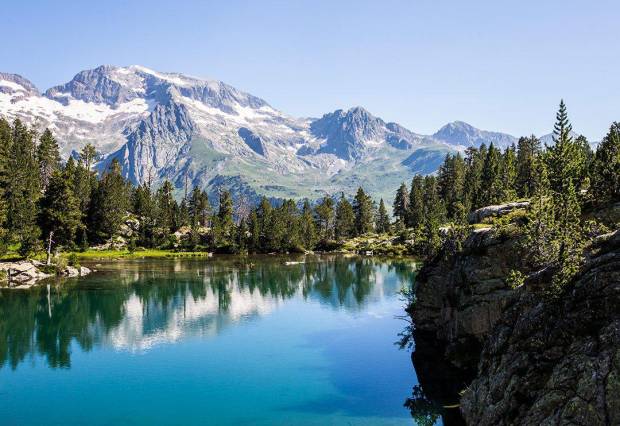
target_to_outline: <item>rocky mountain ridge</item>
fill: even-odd
[[[318,198],[325,194],[352,193],[358,185],[365,186],[372,195],[390,199],[400,182],[409,180],[413,174],[434,172],[446,153],[485,143],[505,146],[515,141],[511,135],[482,131],[460,122],[451,123],[433,135],[419,135],[396,123],[386,122],[360,107],[328,113],[317,119],[295,118],[275,109],[264,100],[219,81],[199,79],[176,73],[162,73],[140,66],[119,67],[104,65],[93,69],[79,72],[71,81],[40,93],[33,84],[19,75],[0,73],[0,116],[10,119],[19,118],[39,129],[49,127],[58,139],[65,159],[88,143],[94,144],[102,159],[97,168],[103,171],[114,158],[121,163],[125,175],[134,183],[170,179],[181,192],[185,182],[215,191],[218,183],[233,181],[251,197],[262,194],[277,198]]]

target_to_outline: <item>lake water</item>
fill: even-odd
[[[400,289],[410,286],[414,277],[414,263],[366,258],[312,256],[297,258],[272,257],[149,260],[103,262],[91,276],[43,285],[27,290],[0,290],[0,424],[5,425],[271,425],[412,425],[412,420],[403,403],[417,382],[409,354],[394,344],[404,326]],[[304,261],[298,264],[284,264],[292,260]]]

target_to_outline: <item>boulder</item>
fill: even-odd
[[[41,262],[32,261],[24,260],[26,261],[10,262],[0,262],[0,271],[4,271],[6,275],[5,279],[11,283],[34,283],[35,281],[49,277],[50,275],[43,272],[38,269],[38,266],[42,266]]]
[[[92,272],[89,268],[82,266],[79,269],[79,275],[81,276],[85,276],[91,273]]]
[[[69,277],[76,277],[80,275],[80,271],[76,268],[71,266],[67,266],[63,272],[63,274]]]
[[[503,216],[515,210],[520,209],[528,208],[531,202],[527,201],[523,201],[521,202],[514,202],[497,205],[494,205],[483,207],[472,212],[468,216],[468,220],[470,224],[481,223],[485,218],[492,217],[498,217]]]

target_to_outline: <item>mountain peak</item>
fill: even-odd
[[[10,94],[25,95],[38,95],[39,93],[38,89],[34,85],[34,84],[25,78],[18,74],[4,73],[0,72],[0,93]]]
[[[463,121],[454,121],[445,125],[431,136],[450,145],[470,147],[469,146],[477,147],[484,143],[488,144],[492,143],[498,147],[504,148],[516,142],[516,138],[510,135],[504,133],[481,130]]]

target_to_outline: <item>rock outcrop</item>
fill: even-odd
[[[478,376],[471,384],[463,396],[461,405],[465,420],[470,424],[484,425],[533,424],[620,425],[620,230],[601,239],[578,275],[555,297],[542,296],[539,284],[525,283],[487,340],[478,367]]]
[[[444,424],[458,424],[463,420],[468,424],[484,425],[547,424],[607,425],[620,424],[620,230],[593,240],[579,274],[560,291],[550,294],[552,269],[530,274],[523,286],[513,290],[505,281],[511,269],[527,270],[518,250],[518,241],[514,238],[497,236],[490,228],[473,232],[465,242],[463,250],[455,255],[440,255],[421,270],[416,281],[416,298],[409,311],[414,321],[415,350],[413,359],[420,383],[427,397],[440,405],[459,405],[464,419],[451,420],[444,416]]]
[[[483,207],[472,212],[468,216],[468,220],[470,224],[481,223],[485,219],[491,217],[498,217],[503,216],[509,213],[518,209],[524,209],[529,207],[530,203],[529,201],[524,201],[520,202],[514,202],[497,205],[494,205]]]
[[[39,269],[42,265],[42,263],[37,261],[31,261],[23,260],[25,261],[7,262],[0,262],[0,271],[3,271],[5,275],[4,278],[9,284],[13,283],[19,285],[25,285],[33,283],[36,281],[50,277],[51,275],[43,272]]]
[[[506,237],[497,236],[491,228],[484,228],[473,232],[464,243],[462,252],[455,256],[446,256],[440,255],[422,269],[416,279],[416,301],[411,313],[415,323],[416,350],[422,341],[429,340],[435,348],[441,348],[442,356],[456,367],[471,370],[475,368],[483,343],[488,334],[499,319],[510,295],[514,291],[505,283],[505,278],[511,270],[522,263],[517,248],[517,241]]]
[[[58,275],[70,277],[86,276],[92,272],[89,268],[81,266],[80,267],[66,266],[60,270],[56,269],[55,273],[50,273],[50,271],[54,272],[55,265],[46,265],[42,262],[35,260],[24,260],[12,262],[0,262],[0,269],[3,273],[2,277],[0,281],[4,281],[10,287],[28,287],[33,285],[39,281],[48,278]]]

